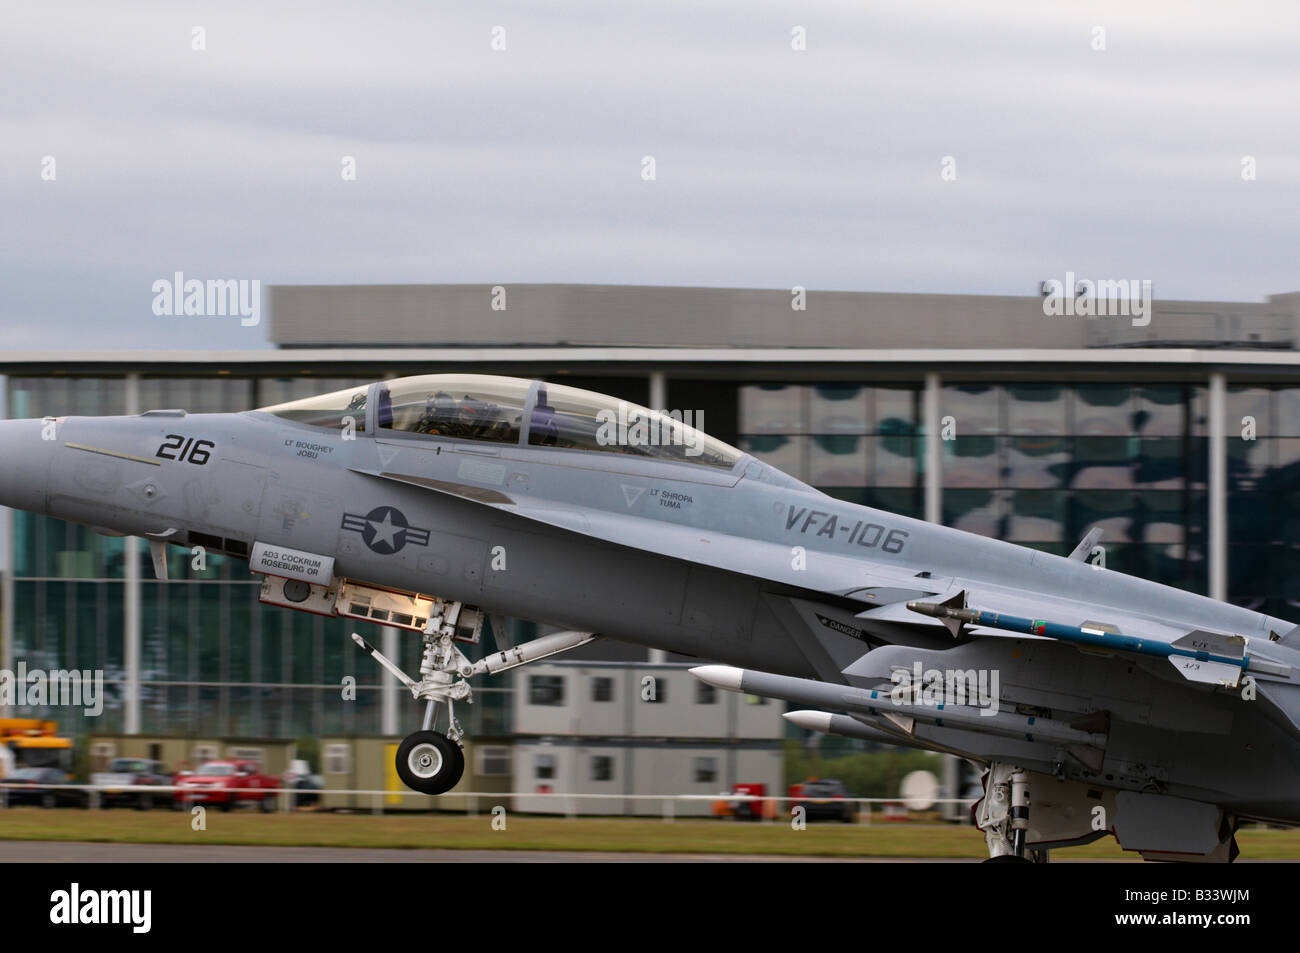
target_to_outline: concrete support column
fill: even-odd
[[[1208,495],[1209,499],[1208,530],[1208,545],[1209,595],[1216,600],[1226,601],[1228,596],[1227,489],[1226,380],[1222,372],[1210,374],[1208,415],[1209,449]]]
[[[667,410],[667,383],[666,374],[662,371],[652,371],[649,376],[649,408],[656,411]],[[668,661],[668,652],[658,649],[650,649],[648,655],[648,661],[652,663],[663,663]]]
[[[140,541],[136,536],[124,537],[125,578],[124,583],[124,615],[123,624],[125,684],[124,689],[123,733],[129,735],[139,734],[141,730],[140,689],[141,643],[142,620],[141,614]],[[139,374],[129,374],[126,379],[126,414],[131,415],[140,413]]]
[[[923,427],[925,436],[923,464],[925,481],[924,486],[924,520],[937,524],[942,523],[942,489],[940,423],[940,405],[941,383],[939,374],[932,372],[926,374],[923,398]]]
[[[390,737],[400,734],[398,707],[400,683],[391,673],[381,667],[381,734]],[[381,652],[396,663],[399,659],[399,633],[397,629],[386,625],[382,628],[381,643]]]

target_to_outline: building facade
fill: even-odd
[[[641,404],[693,411],[704,429],[834,496],[1064,554],[1092,527],[1105,531],[1095,558],[1114,568],[1293,619],[1300,592],[1300,354],[1295,349],[1300,295],[1279,295],[1263,303],[1156,302],[1149,326],[1047,317],[1039,298],[809,293],[798,311],[786,291],[532,286],[510,287],[504,311],[492,286],[415,286],[404,288],[275,288],[270,295],[272,349],[234,352],[0,353],[8,416],[121,414],[174,406],[197,412],[246,410],[385,377],[453,370],[558,380]],[[389,737],[413,728],[418,712],[347,637],[358,624],[262,606],[246,564],[214,554],[201,566],[173,548],[169,582],[155,581],[144,546],[46,518],[5,511],[2,667],[102,669],[109,685],[106,711],[93,721],[74,711],[12,711],[60,719],[68,733],[257,739]],[[509,746],[528,786],[540,781],[534,761],[549,744],[557,771],[623,792],[662,769],[604,750],[610,738],[632,750],[641,730],[592,722],[575,734],[533,699],[529,667],[510,683],[483,683],[466,726],[473,736]],[[575,663],[647,664],[682,660],[601,641],[575,657]],[[375,628],[366,636],[417,669],[418,641]],[[706,785],[746,779],[704,744],[684,759],[720,758]],[[674,731],[658,737],[707,739],[712,731]],[[510,621],[511,639],[531,637],[531,625]],[[355,679],[355,698],[341,698],[348,678]],[[764,726],[749,741],[772,741]],[[582,747],[582,762],[563,761]]]

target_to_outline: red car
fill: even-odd
[[[266,813],[276,809],[276,795],[273,790],[281,786],[277,778],[262,774],[258,762],[246,760],[216,760],[203,763],[194,772],[178,775],[175,782],[180,789],[175,796],[178,807],[195,804],[215,804],[227,812],[241,802],[257,802]]]

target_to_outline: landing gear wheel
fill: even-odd
[[[421,730],[408,735],[398,747],[395,760],[398,775],[407,786],[424,794],[435,795],[444,793],[456,785],[462,777],[465,765],[463,752],[459,745],[453,742],[441,733],[429,730]]]

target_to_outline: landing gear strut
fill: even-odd
[[[1030,857],[1026,857],[1026,843],[1029,827],[1030,793],[1028,772],[1015,766],[999,762],[993,762],[985,779],[985,795],[976,805],[976,825],[985,833],[989,854],[988,862],[1047,862],[1048,852],[1044,850],[1030,850]]]
[[[410,690],[415,700],[426,702],[422,729],[407,736],[398,747],[395,766],[400,779],[409,787],[424,794],[439,795],[451,790],[460,780],[465,769],[463,730],[455,715],[455,701],[472,704],[472,692],[468,679],[481,674],[494,674],[586,644],[599,636],[591,633],[565,632],[551,634],[471,663],[458,647],[456,635],[463,614],[480,612],[459,603],[435,598],[422,634],[423,648],[419,681],[411,678],[355,632],[351,639]],[[441,704],[447,705],[447,728],[444,734],[436,729]],[[481,612],[476,624],[481,626]]]

